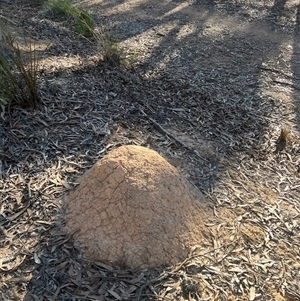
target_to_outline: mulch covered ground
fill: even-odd
[[[0,0],[0,23],[20,38],[24,35],[34,40],[40,55],[40,103],[36,109],[13,107],[1,121],[0,236],[0,299],[7,300],[286,300],[291,301],[300,300],[300,191],[299,106],[300,74],[299,1],[95,1],[76,1],[92,12],[98,29],[105,28],[118,37],[119,45],[123,50],[121,67],[102,63],[102,55],[95,40],[79,36],[63,22],[43,13],[43,8],[32,1],[18,1]],[[87,261],[75,246],[71,235],[64,232],[64,197],[78,182],[80,175],[111,149],[128,144],[146,146],[159,152],[210,200],[215,212],[216,222],[208,225],[212,236],[206,242],[192,250],[190,256],[176,266],[160,267],[155,270],[123,270],[100,263]],[[282,131],[288,133],[283,144],[276,143]]]

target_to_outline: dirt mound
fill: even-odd
[[[179,175],[176,169],[171,165],[156,152],[140,146],[123,146],[115,150],[99,161],[83,175],[80,185],[68,195],[67,226],[70,231],[81,229],[74,236],[79,243],[86,257],[122,267],[137,268],[153,267],[165,264],[173,264],[185,258],[191,246],[200,243],[205,231],[204,223],[209,216],[208,205],[200,194],[196,195]]]

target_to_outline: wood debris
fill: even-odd
[[[40,97],[42,101],[36,110],[13,107],[0,124],[0,299],[7,300],[269,300],[295,301],[300,299],[300,227],[299,90],[299,59],[293,49],[300,41],[295,33],[296,7],[292,5],[282,13],[283,8],[273,6],[274,1],[252,1],[251,5],[246,1],[182,1],[187,5],[175,11],[179,1],[168,1],[165,6],[160,4],[136,7],[133,12],[143,17],[131,18],[112,4],[111,10],[117,12],[106,18],[99,13],[97,24],[117,28],[128,58],[138,55],[138,62],[132,62],[131,68],[112,68],[96,63],[89,55],[97,51],[91,43],[63,26],[58,21],[47,18],[25,1],[3,1],[0,18],[3,23],[6,17],[26,29],[30,28],[29,36],[38,41],[42,38],[51,43],[44,54],[40,80]],[[121,270],[104,263],[90,262],[83,258],[71,235],[63,232],[64,195],[77,184],[81,175],[111,149],[128,144],[147,146],[159,152],[177,167],[184,176],[210,199],[216,216],[216,221],[206,223],[211,233],[204,243],[194,248],[188,258],[176,266],[158,268],[154,270]],[[213,20],[211,8],[220,18]],[[283,131],[290,128],[289,140]],[[164,7],[173,14],[165,15]],[[207,13],[204,21],[201,16],[203,12]],[[19,20],[21,10],[25,17]],[[262,22],[268,22],[265,28],[261,26]],[[293,43],[287,45],[287,36]],[[197,18],[191,17],[198,10]],[[225,12],[228,19],[221,18]]]

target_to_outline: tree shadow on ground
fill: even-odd
[[[293,79],[294,88],[295,110],[296,110],[298,126],[298,131],[300,131],[300,104],[299,100],[300,92],[300,84],[299,86],[300,80],[300,30],[300,5],[298,5],[296,17],[296,25],[294,31],[293,51],[292,57],[291,60],[291,68],[293,73],[294,81]]]
[[[25,218],[33,220],[31,226],[41,225],[41,244],[29,251],[21,269],[28,271],[35,260],[34,276],[28,287],[27,301],[38,298],[64,300],[71,300],[78,292],[77,299],[96,299],[95,292],[105,292],[107,298],[118,299],[113,290],[116,275],[128,285],[134,284],[142,290],[144,285],[137,281],[149,282],[152,277],[135,271],[117,272],[104,265],[100,268],[82,259],[73,245],[72,239],[64,234],[57,234],[54,220],[44,217],[60,210],[54,208],[55,198],[61,198],[77,175],[82,173],[111,148],[124,144],[137,144],[152,147],[171,160],[176,159],[176,166],[186,172],[188,179],[205,193],[209,193],[227,171],[234,165],[240,167],[243,161],[254,165],[265,159],[271,154],[270,164],[278,164],[274,143],[282,123],[281,99],[274,99],[274,94],[268,98],[265,93],[266,85],[261,67],[266,68],[264,64],[275,61],[279,56],[279,46],[287,40],[285,34],[279,31],[275,38],[272,30],[254,22],[240,23],[238,18],[218,15],[215,11],[217,1],[207,10],[197,4],[182,6],[178,1],[168,2],[161,11],[156,0],[141,3],[133,9],[108,16],[103,24],[111,23],[111,27],[120,33],[120,39],[126,46],[126,41],[137,39],[137,43],[142,45],[137,54],[147,47],[147,55],[143,56],[141,64],[135,67],[135,72],[91,64],[61,73],[53,73],[51,79],[42,83],[41,92],[44,107],[36,112],[20,111],[6,128],[8,140],[8,159],[4,164],[4,168],[10,176],[17,174],[26,180],[16,183],[25,190],[23,201],[35,199],[31,211],[24,211]],[[294,74],[298,73],[298,51],[295,46],[291,62]],[[9,195],[17,212],[20,205],[15,201],[13,188]],[[283,2],[276,2],[270,13],[275,14]],[[112,7],[122,2],[107,2],[101,5]],[[298,45],[298,30],[294,30],[294,44]],[[153,7],[153,16],[146,14],[146,8]],[[77,51],[75,46],[73,54],[87,54],[83,50]],[[37,234],[32,232],[27,239]],[[14,223],[8,230],[15,228]],[[146,39],[142,36],[149,33]]]

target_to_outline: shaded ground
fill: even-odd
[[[1,0],[0,14],[17,23],[17,27],[2,18],[3,24],[24,32],[39,44],[41,50],[41,104],[37,110],[15,108],[2,124],[0,238],[1,297],[5,300],[275,300],[299,300],[300,278],[299,131],[300,48],[299,27],[300,10],[298,1],[92,1],[76,1],[93,12],[98,27],[104,26],[115,32],[124,50],[124,68],[114,68],[98,63],[98,53],[94,43],[77,35],[62,24],[43,15],[42,10],[29,1],[15,1]],[[61,199],[76,183],[78,177],[109,150],[125,143],[147,146],[158,151],[210,199],[215,209],[216,223],[207,225],[211,230],[211,238],[195,249],[189,258],[178,266],[148,271],[120,271],[99,263],[91,263],[81,257],[72,240],[55,226],[62,206]],[[275,152],[277,139],[283,127],[290,130],[287,146],[280,153]]]

